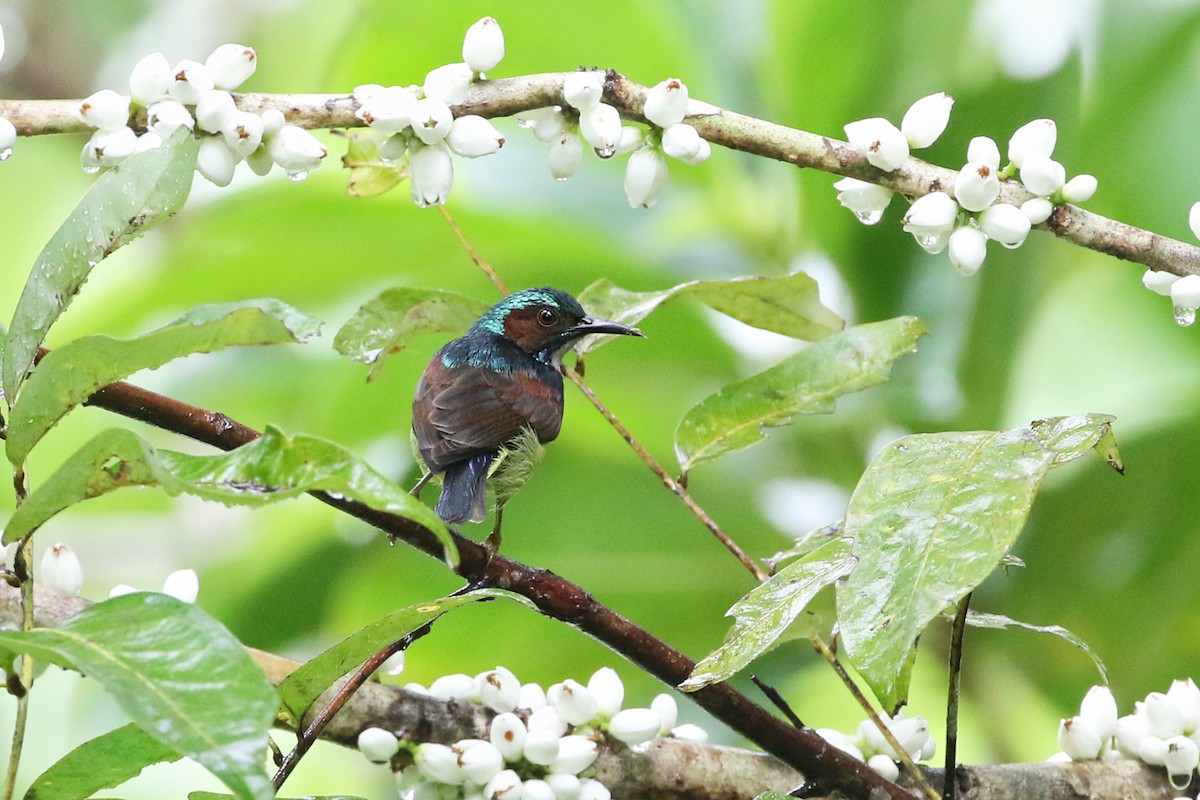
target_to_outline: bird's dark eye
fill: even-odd
[[[557,322],[558,316],[551,308],[543,308],[538,311],[537,320],[540,325],[547,328],[551,327]]]

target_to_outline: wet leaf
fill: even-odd
[[[163,328],[129,340],[119,340],[103,335],[90,336],[70,342],[45,356],[27,380],[13,409],[6,448],[11,463],[20,465],[43,435],[66,414],[99,389],[143,369],[154,369],[172,360],[195,353],[210,352],[236,345],[267,345],[302,341],[318,332],[319,324],[278,300],[261,299],[249,301],[197,307]]]
[[[1058,625],[1040,626],[1018,621],[1004,615],[969,610],[966,621],[968,625],[979,628],[992,629],[1002,629],[1015,627],[1034,632],[1049,634],[1060,638],[1081,650],[1091,659],[1099,674],[1102,683],[1109,684],[1107,668],[1097,653],[1081,638],[1066,628]]]
[[[134,156],[99,177],[44,248],[35,263],[16,306],[6,341],[1,387],[11,407],[17,396],[19,387],[51,325],[68,306],[93,269],[105,257],[178,211],[190,191],[199,143],[183,127],[160,146]]]
[[[39,776],[28,789],[25,795],[26,800],[73,800],[92,796],[95,792],[114,787],[137,776],[146,767],[156,763],[176,761],[182,757],[177,751],[165,745],[135,724],[129,724],[101,735],[78,746]]]
[[[695,466],[752,446],[765,438],[765,429],[790,424],[798,415],[831,412],[838,396],[864,389],[886,380],[896,358],[915,349],[917,340],[925,331],[924,324],[914,317],[901,317],[890,320],[857,326],[823,340],[756,375],[726,386],[688,411],[676,429],[675,444],[681,470],[685,473]]]
[[[668,289],[651,292],[632,292],[617,286],[605,279],[595,282],[581,293],[578,299],[591,316],[634,326],[662,304],[677,296],[692,295],[712,308],[749,325],[807,341],[818,341],[843,329],[844,321],[820,303],[816,282],[804,272],[778,278],[746,277],[724,280],[704,280],[687,282]],[[586,336],[575,349],[582,356],[611,340],[611,335]]]
[[[263,768],[267,733],[274,720],[278,702],[276,692],[236,638],[200,608],[157,593],[138,592],[93,605],[56,627],[22,631],[0,631],[0,649],[13,655],[21,654],[81,672],[100,683],[139,727],[169,749],[193,759],[207,768],[240,798],[272,799],[274,792]]]
[[[350,177],[347,187],[348,194],[355,197],[375,197],[392,189],[407,177],[407,170],[403,165],[383,160],[381,153],[381,142],[377,134],[369,131],[334,131],[348,141],[347,152],[342,158],[343,166],[350,170]]]
[[[33,531],[66,507],[125,486],[160,486],[170,494],[186,493],[225,504],[258,506],[293,498],[317,489],[337,494],[372,508],[408,518],[432,531],[446,547],[446,560],[452,565],[457,564],[457,552],[450,534],[432,510],[372,468],[358,456],[336,443],[301,434],[290,438],[271,426],[261,437],[230,452],[208,456],[196,456],[156,449],[131,431],[114,429],[98,434],[51,474],[10,518],[5,529],[4,542],[12,542]]]
[[[1013,430],[939,433],[903,437],[887,447],[870,464],[851,499],[843,530],[860,562],[837,590],[839,625],[846,656],[889,711],[906,701],[908,686],[906,664],[916,640],[930,621],[979,585],[1000,564],[1021,531],[1038,488],[1049,468],[1084,455],[1110,432],[1112,416],[1084,415],[1044,420]]]
[[[487,305],[476,299],[444,290],[398,287],[387,290],[363,304],[339,330],[334,338],[334,348],[340,353],[372,365],[368,380],[376,378],[386,356],[401,351],[413,337],[433,333],[460,335],[486,310]]]
[[[468,604],[499,598],[509,599],[533,608],[532,602],[519,595],[501,589],[478,589],[467,593],[402,608],[376,620],[309,661],[290,675],[279,685],[278,690],[284,709],[290,714],[293,723],[300,721],[318,696],[349,672],[357,668],[370,656],[450,611]]]
[[[856,561],[847,542],[836,538],[793,562],[757,586],[730,608],[726,615],[735,618],[734,626],[720,647],[697,664],[690,677],[678,687],[684,691],[693,691],[730,678],[759,656],[771,648],[796,620],[819,591],[850,572]]]

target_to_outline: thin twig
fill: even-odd
[[[955,774],[957,763],[957,747],[958,717],[961,677],[961,667],[965,629],[972,593],[968,592],[959,603],[952,625],[949,658],[949,677],[946,725],[945,763],[943,793],[943,800],[955,800],[957,785]]]
[[[694,500],[686,488],[668,474],[652,455],[648,452],[623,424],[598,398],[575,369],[564,368],[564,372],[649,468],[656,474],[665,486],[677,496],[706,528],[761,582],[767,579],[768,575],[765,569],[747,555]]]
[[[750,679],[759,689],[793,725],[798,728],[806,727],[799,717],[778,691],[772,686],[764,682],[756,674],[751,674]]]
[[[456,235],[476,266],[484,273],[503,296],[507,296],[509,292],[505,285],[491,265],[480,257],[463,232],[444,205],[439,205],[438,208],[441,214]]]

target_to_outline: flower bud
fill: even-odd
[[[611,793],[606,786],[598,780],[589,778],[581,781],[580,792],[578,800],[611,800]]]
[[[180,126],[192,131],[194,127],[194,120],[191,114],[182,103],[173,99],[165,99],[152,104],[147,110],[148,126],[164,139],[169,138]]]
[[[628,159],[624,180],[624,190],[631,207],[651,208],[656,202],[659,196],[667,184],[669,177],[669,170],[661,152],[655,148],[645,148],[631,153]]]
[[[416,147],[410,154],[409,171],[411,197],[420,208],[445,204],[453,183],[453,162],[447,147],[443,142],[433,145]]]
[[[653,698],[650,708],[658,714],[661,721],[660,734],[666,734],[676,725],[678,712],[677,704],[673,696],[665,693],[660,693]]]
[[[611,157],[620,142],[622,131],[620,115],[615,107],[603,103],[599,103],[580,113],[580,133],[590,146],[603,158]]]
[[[895,761],[890,757],[881,753],[871,756],[867,761],[868,766],[886,779],[894,782],[899,776],[899,769]]]
[[[257,64],[257,55],[254,49],[243,45],[230,43],[219,46],[206,59],[205,66],[217,88],[228,90],[236,89],[255,72]]]
[[[1143,285],[1148,289],[1162,296],[1170,296],[1173,284],[1178,281],[1181,277],[1165,271],[1158,271],[1147,269],[1142,276]]]
[[[1087,693],[1081,703],[1079,716],[1090,724],[1094,728],[1101,739],[1111,738],[1115,733],[1118,716],[1118,710],[1116,701],[1111,690],[1108,686],[1093,686]],[[1200,691],[1198,691],[1198,701],[1200,701]]]
[[[196,170],[212,183],[220,187],[228,186],[234,175],[239,158],[225,143],[223,138],[213,137],[204,137],[200,140],[196,166]]]
[[[113,131],[127,126],[129,120],[130,98],[109,89],[102,89],[81,101],[75,112],[76,117],[85,124],[102,131]]]
[[[578,134],[572,131],[564,131],[551,145],[548,155],[548,162],[552,175],[558,180],[565,180],[575,174],[582,161],[582,140]]]
[[[677,78],[668,78],[647,90],[643,114],[650,122],[662,128],[683,121],[686,114],[688,101],[688,91],[686,85]]]
[[[1186,736],[1200,729],[1200,690],[1192,679],[1174,680],[1166,693],[1176,704],[1180,711],[1183,721],[1183,731]]]
[[[577,774],[591,766],[595,761],[598,755],[598,748],[596,742],[586,736],[576,735],[568,735],[562,737],[559,742],[559,751],[556,757],[550,764],[550,771]]]
[[[634,745],[649,741],[656,737],[662,727],[662,720],[656,712],[647,708],[630,708],[619,712],[613,717],[609,725],[609,734],[628,745]]]
[[[670,735],[675,738],[685,741],[697,744],[708,744],[708,733],[704,729],[697,725],[689,723],[676,726],[670,730]]]
[[[852,211],[860,222],[867,225],[873,225],[879,222],[893,195],[893,191],[882,186],[852,178],[843,178],[832,185],[838,191],[837,200],[842,206]]]
[[[516,118],[520,127],[531,129],[538,140],[547,143],[551,143],[564,132],[564,117],[559,106],[551,106],[518,113]]]
[[[556,800],[553,790],[546,781],[539,779],[532,779],[524,782],[522,789],[522,800]]]
[[[144,57],[134,66],[131,72],[129,84],[132,101],[144,107],[148,107],[152,104],[166,97],[174,80],[170,66],[163,54],[159,52]]]
[[[528,683],[521,686],[517,707],[534,712],[546,706],[547,702],[545,692],[539,684],[535,683]]]
[[[264,140],[279,133],[287,122],[282,112],[277,109],[267,109],[260,115],[263,125],[263,136]]]
[[[1200,202],[1196,202],[1191,207],[1189,211],[1189,226],[1195,237],[1200,238]]]
[[[999,197],[1000,185],[995,168],[983,162],[968,162],[957,175],[954,186],[955,197],[960,206],[968,211],[979,212],[991,205]]]
[[[472,77],[472,68],[462,62],[443,65],[427,73],[422,87],[425,97],[435,99],[447,105],[457,105],[465,99]]]
[[[522,782],[518,774],[513,769],[504,769],[493,777],[484,788],[484,797],[488,800],[520,800],[522,793]]]
[[[1099,757],[1102,746],[1102,739],[1095,727],[1087,720],[1079,715],[1068,719],[1061,720],[1058,732],[1058,742],[1063,751],[1075,761],[1094,760]]]
[[[598,706],[597,701],[586,687],[571,679],[562,682],[561,693],[556,702],[556,706],[563,720],[572,725],[583,725],[593,720],[597,716]]]
[[[568,104],[580,111],[585,111],[594,107],[600,103],[603,93],[605,78],[605,73],[598,71],[579,71],[567,74],[564,79],[563,88],[564,98]]]
[[[545,766],[552,764],[559,755],[560,743],[560,736],[548,730],[536,729],[531,728],[526,735],[523,750],[524,758],[532,763]]]
[[[1019,246],[1023,243],[1029,232],[1031,227],[1029,219],[1015,206],[1005,203],[999,203],[984,210],[979,218],[980,225],[989,238],[998,242],[1007,248],[1011,249]]]
[[[126,584],[118,584],[111,589],[108,594],[109,599],[135,593],[138,590],[133,587]]]
[[[241,157],[247,157],[259,149],[263,139],[263,127],[262,118],[252,112],[242,111],[235,111],[221,128],[221,133],[225,143],[228,147]]]
[[[1162,738],[1147,734],[1141,741],[1139,745],[1138,756],[1141,760],[1153,766],[1163,766],[1165,761],[1166,753],[1166,746],[1165,742]]]
[[[198,595],[199,585],[197,573],[191,569],[175,570],[167,576],[163,583],[162,592],[186,603],[194,603]]]
[[[169,89],[169,95],[174,99],[185,105],[195,105],[203,93],[215,88],[215,83],[206,66],[195,61],[189,60],[182,60],[172,69],[173,81]]]
[[[908,212],[902,219],[903,229],[912,234],[921,247],[932,253],[936,253],[945,248],[949,236],[954,227],[959,210],[959,205],[944,192],[932,192],[917,199],[910,207]]]
[[[1048,199],[1041,197],[1028,199],[1020,205],[1020,210],[1027,217],[1032,225],[1037,225],[1043,223],[1049,218],[1053,211],[1054,206]]]
[[[475,681],[476,686],[475,692],[484,706],[496,712],[511,712],[516,708],[520,692],[520,682],[511,671],[499,666],[493,670],[477,675]]]
[[[474,72],[485,72],[494,68],[502,59],[505,53],[505,44],[502,31],[497,21],[491,17],[484,17],[469,27],[465,35],[462,50],[462,58]]]
[[[273,161],[281,167],[292,179],[302,179],[311,170],[317,168],[327,153],[326,149],[310,132],[294,125],[286,124],[267,142],[267,148]]]
[[[829,728],[821,728],[814,731],[832,746],[860,761],[865,761],[864,754],[852,738],[841,731]]]
[[[466,778],[458,762],[458,755],[448,746],[436,743],[422,743],[416,749],[414,757],[414,763],[426,779],[440,783],[452,785],[460,785],[464,783]]]
[[[1143,708],[1150,734],[1164,740],[1183,733],[1183,718],[1180,710],[1174,701],[1168,695],[1158,692],[1152,692],[1145,697]],[[1179,286],[1185,279],[1176,282],[1172,288],[1172,300],[1176,306],[1195,308],[1200,306],[1200,276],[1193,276],[1197,280],[1189,281],[1181,291]],[[1190,301],[1191,305],[1178,302],[1182,299]]]
[[[949,258],[952,264],[961,274],[969,276],[975,274],[980,268],[986,257],[986,245],[987,237],[981,230],[971,225],[965,225],[957,228],[949,237],[947,245]]]
[[[427,97],[417,101],[412,108],[412,119],[411,126],[417,138],[427,145],[435,145],[441,143],[448,134],[453,122],[453,116],[447,104],[435,98]]]
[[[357,741],[358,748],[367,760],[377,763],[386,763],[399,749],[399,742],[396,736],[389,731],[376,727],[369,727],[360,732]]]
[[[601,667],[589,679],[587,686],[588,690],[596,700],[598,712],[611,719],[620,711],[624,698],[624,688],[623,683],[615,670],[609,667]]]
[[[362,120],[374,130],[386,135],[397,133],[412,124],[417,99],[412,93],[402,87],[391,87],[362,100],[355,116]]]
[[[867,159],[874,166],[885,171],[892,171],[900,167],[909,157],[909,144],[903,133],[887,120],[882,118],[869,118],[845,124],[844,129],[850,143],[864,151]]]
[[[97,130],[83,147],[82,159],[85,166],[98,167],[114,166],[133,154],[137,146],[137,137],[131,128],[125,127],[111,131]]]
[[[545,781],[553,791],[557,800],[579,800],[582,786],[580,779],[572,773],[551,773],[546,776]]]
[[[1050,158],[1056,145],[1057,130],[1054,121],[1049,119],[1038,119],[1030,122],[1015,131],[1010,139],[1008,147],[1008,160],[1019,168],[1023,168],[1028,158],[1036,157]]]
[[[406,651],[400,650],[390,656],[379,666],[378,670],[388,675],[399,675],[404,671],[406,659]]]
[[[703,140],[694,127],[686,123],[677,123],[663,129],[662,144],[663,151],[669,156],[687,162],[695,158],[699,154]]]
[[[44,586],[69,594],[77,594],[83,584],[83,570],[79,559],[68,545],[59,543],[46,550],[41,561],[40,576]]]
[[[465,740],[455,745],[450,749],[458,752],[459,764],[467,781],[477,784],[486,784],[502,771],[505,760],[500,750],[488,741],[476,740]]]
[[[245,161],[252,171],[259,176],[265,176],[269,174],[275,163],[272,158],[268,149],[266,146],[260,145],[260,147],[252,153],[245,157]]]
[[[1094,176],[1087,174],[1082,174],[1069,179],[1062,188],[1062,196],[1066,201],[1077,204],[1087,202],[1095,193],[1098,187],[1098,181]]]
[[[641,147],[645,139],[643,131],[640,127],[630,126],[623,126],[621,132],[621,138],[614,155],[626,155]],[[1200,202],[1196,205],[1200,206]]]
[[[1000,166],[1000,154],[997,144],[990,137],[982,136],[973,137],[969,144],[967,152],[967,161],[987,164],[997,170]]]
[[[501,753],[507,762],[516,762],[522,757],[527,732],[524,722],[515,714],[511,712],[503,712],[493,718],[489,731],[489,740]]]
[[[134,150],[134,155],[140,154],[149,150],[156,149],[163,144],[163,139],[154,130],[150,129],[139,135]]]
[[[931,146],[944,131],[947,125],[954,100],[942,91],[917,100],[907,111],[903,117],[900,129],[904,134],[910,147],[919,149]]]
[[[551,732],[557,737],[565,735],[568,725],[554,705],[544,705],[531,713],[528,718],[527,727],[529,731],[542,730]]]
[[[195,108],[196,124],[204,131],[211,133],[219,133],[237,110],[231,94],[227,91],[214,89],[201,94]]]
[[[1021,181],[1029,191],[1038,196],[1047,197],[1061,190],[1064,186],[1066,177],[1064,167],[1059,163],[1045,156],[1033,156],[1026,158],[1020,172]]]
[[[475,692],[475,681],[471,677],[461,673],[454,673],[439,677],[430,685],[428,693],[429,695],[442,700],[453,700],[463,702],[468,701]]]
[[[1118,749],[1129,758],[1138,758],[1142,740],[1149,736],[1149,727],[1143,714],[1132,714],[1118,718],[1114,730],[1114,736]]]
[[[1166,769],[1170,780],[1174,788],[1181,790],[1187,787],[1191,780],[1192,773],[1200,762],[1200,749],[1194,741],[1187,737],[1180,735],[1168,739],[1164,742],[1165,748],[1163,759],[1163,765]]]
[[[15,126],[6,118],[0,116],[0,161],[6,160],[10,156],[17,137]]]

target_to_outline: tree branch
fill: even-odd
[[[913,157],[894,172],[884,172],[868,164],[864,151],[839,140],[696,102],[687,120],[710,143],[799,166],[871,182],[913,198],[938,190],[952,195],[957,172]],[[1200,274],[1200,248],[1064,203],[1039,228],[1082,247],[1177,275]],[[455,115],[477,114],[491,119],[541,107],[564,104],[561,84],[566,73],[543,73],[473,83],[464,102],[453,108]],[[234,95],[238,108],[259,113],[268,109],[279,109],[291,123],[307,128],[351,128],[364,126],[355,115],[359,105],[349,94],[283,94],[243,93]],[[74,112],[81,100],[0,100],[0,116],[8,118],[21,136],[61,133],[91,133],[91,129],[77,119]],[[616,106],[625,118],[641,122],[646,88],[609,69],[604,100]],[[1034,196],[1016,181],[1004,181],[998,201],[1017,205]],[[145,125],[145,110],[138,110],[130,122],[136,127]]]

